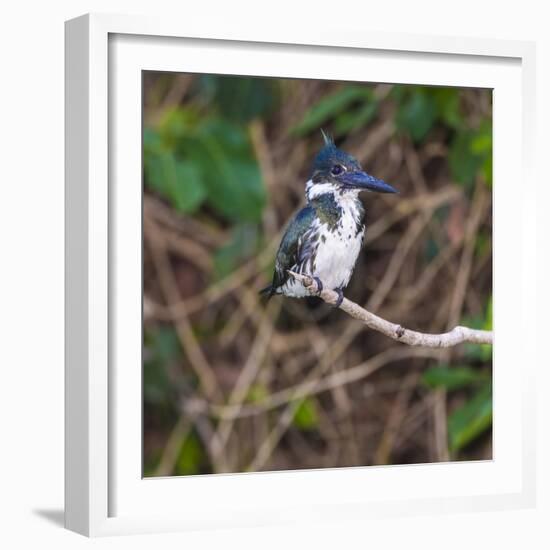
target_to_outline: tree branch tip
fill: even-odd
[[[364,324],[368,327],[381,333],[394,340],[408,345],[432,348],[442,348],[451,347],[461,343],[468,342],[493,345],[493,333],[489,331],[478,330],[467,327],[458,326],[446,333],[438,334],[431,334],[414,331],[392,323],[370,312],[358,305],[348,301],[347,313],[353,318]],[[296,280],[301,282],[311,295],[321,297],[327,304],[335,305],[335,292],[324,289],[322,281],[310,276],[288,270],[287,273]],[[321,286],[317,285],[319,280]]]

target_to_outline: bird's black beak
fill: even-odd
[[[383,193],[399,193],[396,189],[390,185],[362,171],[354,171],[352,172],[346,172],[339,177],[343,184],[347,186],[369,191]]]

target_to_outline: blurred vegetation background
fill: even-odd
[[[490,90],[145,72],[143,78],[144,106],[143,151],[144,188],[143,213],[144,352],[143,379],[144,476],[150,476],[411,463],[492,458],[492,348],[467,344],[450,350],[426,350],[407,347],[368,330],[354,320],[312,298],[299,300],[277,297],[266,303],[256,293],[271,280],[275,254],[286,223],[304,202],[304,187],[314,155],[322,145],[321,127],[333,134],[338,145],[356,156],[368,172],[400,189],[400,196],[364,195],[368,226],[365,244],[346,296],[383,317],[418,331],[441,332],[459,323],[478,328],[491,328],[492,256],[492,95]]]

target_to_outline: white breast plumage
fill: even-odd
[[[314,264],[314,275],[320,278],[329,289],[345,288],[349,282],[362,245],[363,235],[363,230],[357,231],[357,224],[355,219],[347,212],[342,217],[339,223],[335,229],[331,229],[326,226],[320,228],[320,241]]]
[[[316,220],[305,238],[314,239],[316,243],[314,253],[310,261],[298,266],[293,269],[319,278],[328,289],[342,289],[346,287],[352,275],[363,240],[364,232],[361,208],[357,201],[357,195],[351,193],[347,195],[334,196],[342,212],[337,223],[333,225]],[[302,284],[297,282],[293,279],[289,279],[281,290],[284,295],[295,297],[302,297],[308,295]]]

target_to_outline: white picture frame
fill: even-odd
[[[534,44],[522,42],[315,29],[301,31],[253,29],[243,32],[220,26],[199,27],[187,22],[130,16],[88,15],[66,22],[66,528],[91,536],[287,523],[293,521],[324,522],[327,518],[340,519],[528,507],[535,504],[534,376],[536,344],[514,341],[510,332],[535,317],[535,291],[528,271],[534,268],[536,249],[530,235],[535,228],[536,193],[515,195],[510,183],[530,181],[534,132]],[[151,479],[141,478],[141,267],[141,212],[141,77],[141,70],[165,70],[418,83],[494,87],[494,151],[495,331],[494,460],[485,462],[380,467]],[[505,220],[511,208],[517,218],[514,226]],[[118,206],[120,193],[126,198],[124,212]],[[191,505],[182,511],[181,494]],[[513,288],[514,301],[505,299]]]

